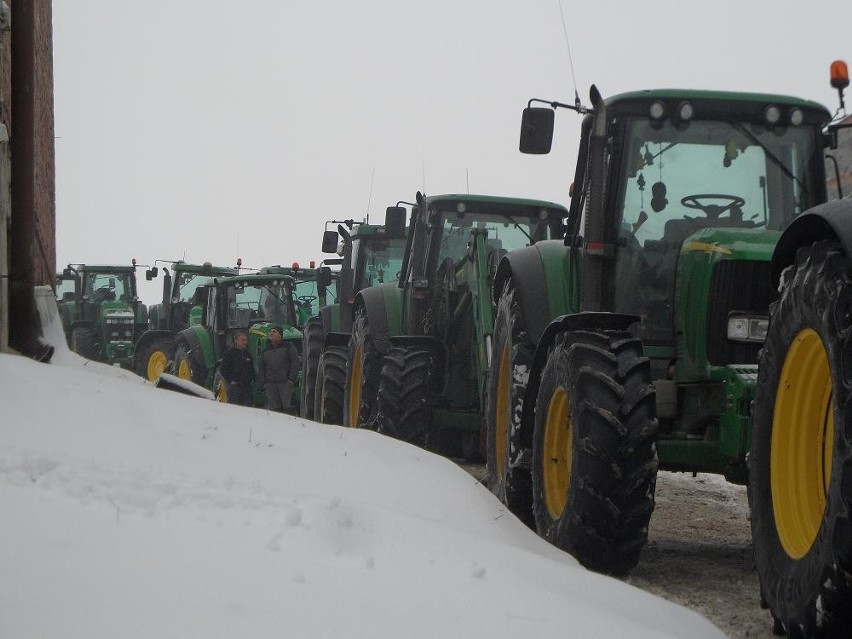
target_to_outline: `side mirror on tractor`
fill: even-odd
[[[145,276],[147,281],[150,281],[156,278],[158,274],[158,267],[152,267],[154,268],[147,269],[145,272]]]
[[[404,207],[394,206],[386,208],[385,226],[385,236],[389,238],[403,238],[405,234],[406,216],[407,211]]]
[[[338,248],[338,233],[333,230],[325,230],[323,236],[322,243],[322,247],[321,249],[323,253],[336,253]]]
[[[520,152],[527,154],[547,154],[551,150],[554,127],[555,112],[552,108],[538,107],[528,107],[523,110],[519,148]]]
[[[319,287],[326,287],[330,285],[332,281],[332,276],[330,267],[325,266],[321,266],[319,270],[318,283]]]

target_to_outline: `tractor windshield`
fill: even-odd
[[[210,283],[211,279],[209,275],[198,273],[182,272],[177,279],[177,296],[171,302],[193,302],[195,299],[196,292],[199,287]]]
[[[269,322],[280,323],[292,326],[296,325],[294,307],[290,289],[289,280],[236,283],[228,289],[228,328],[246,328],[256,322]]]
[[[642,315],[654,329],[643,337],[650,341],[669,341],[673,338],[671,301],[674,297],[675,271],[681,246],[688,236],[702,229],[717,228],[781,232],[793,218],[820,201],[821,187],[815,182],[820,174],[814,167],[821,160],[814,128],[810,126],[769,128],[747,122],[693,121],[686,126],[670,122],[652,123],[647,119],[633,118],[624,123],[626,145],[623,151],[618,192],[614,211],[619,232],[616,260],[616,310]]]
[[[308,279],[302,279],[296,276],[293,295],[301,315],[308,317],[314,315],[318,312],[317,303],[319,296],[316,277]],[[336,297],[336,285],[333,281],[326,289],[326,295],[332,298]]]
[[[455,261],[461,258],[466,251],[473,229],[485,231],[487,244],[490,250],[510,251],[528,246],[538,241],[562,237],[562,218],[556,213],[531,216],[533,215],[498,213],[446,211],[441,216],[437,216],[432,222],[442,224],[437,264],[449,257]]]
[[[787,127],[772,129],[747,123],[735,123],[716,121],[695,121],[682,131],[669,121],[656,129],[648,120],[637,120],[629,124],[623,169],[625,175],[619,205],[623,229],[631,231],[639,242],[663,239],[670,221],[694,222],[695,228],[711,226],[781,230],[798,214],[817,203],[819,190],[813,187],[812,163],[818,156],[813,130],[809,127]]]
[[[88,296],[89,300],[96,303],[115,300],[132,301],[135,294],[131,272],[90,272],[84,273],[83,284],[83,295]]]
[[[353,240],[353,261],[356,279],[355,286],[356,291],[366,287],[399,280],[405,246],[405,238],[397,238],[391,239],[380,237],[371,237],[368,239],[360,238]]]

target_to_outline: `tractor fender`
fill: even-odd
[[[410,349],[421,349],[429,352],[432,362],[432,368],[429,380],[429,395],[436,396],[445,394],[446,374],[449,363],[447,345],[443,341],[431,336],[398,335],[390,337],[390,345]]]
[[[389,337],[401,334],[401,321],[402,291],[395,282],[361,289],[355,297],[353,309],[353,318],[359,308],[365,309],[370,328],[370,333],[373,343],[380,354],[384,355],[390,345]]]
[[[534,423],[534,410],[542,372],[547,362],[549,351],[559,334],[572,331],[586,329],[609,330],[628,330],[631,325],[641,320],[639,316],[618,313],[598,312],[581,312],[558,317],[548,324],[541,338],[538,342],[524,395],[523,410],[521,421],[522,427],[522,441],[532,442],[532,430]]]
[[[834,239],[838,240],[846,256],[852,258],[852,200],[844,199],[819,205],[808,210],[791,222],[783,232],[775,248],[771,263],[771,273],[773,285],[777,286],[784,269],[794,262],[796,253],[800,247],[809,245],[819,240]]]
[[[323,306],[319,312],[319,316],[322,322],[323,330],[324,335],[329,333],[329,332],[341,330],[341,307],[339,304]]]
[[[507,282],[511,280],[514,284],[516,298],[520,305],[528,333],[533,342],[538,342],[552,318],[572,310],[567,306],[568,270],[565,266],[569,251],[561,240],[550,240],[536,243],[532,246],[512,251],[501,258],[496,272],[492,289],[492,299],[495,306],[499,299]]]

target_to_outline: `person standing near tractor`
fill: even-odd
[[[287,412],[291,411],[293,388],[300,365],[298,352],[293,344],[282,339],[282,330],[280,326],[272,326],[269,331],[269,343],[260,356],[259,375],[259,383],[266,393],[268,410],[280,412]]]
[[[247,349],[248,337],[245,332],[238,332],[234,338],[234,345],[227,350],[223,356],[220,371],[227,384],[227,395],[228,403],[247,406],[254,406],[252,383],[254,376],[254,363],[251,354]]]

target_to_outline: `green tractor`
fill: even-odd
[[[762,601],[771,611],[775,633],[798,637],[852,637],[852,464],[852,370],[849,366],[852,340],[852,200],[847,192],[845,199],[838,179],[838,200],[813,208],[795,219],[779,238],[771,264],[771,286],[779,290],[777,300],[773,303],[755,391],[749,459],[749,496],[755,565],[760,579]],[[848,67],[840,60],[832,63],[832,84],[839,92],[841,109],[826,131],[831,149],[837,148],[838,130],[852,125],[844,122],[843,91],[849,84]]]
[[[554,102],[524,110],[520,151],[546,154],[551,144],[555,107],[568,107],[584,115],[566,231],[563,241],[539,243],[507,254],[498,266],[493,288],[497,301],[487,415],[487,480],[491,490],[544,538],[570,553],[589,569],[621,576],[634,567],[647,540],[658,469],[723,474],[731,483],[747,483],[751,407],[770,307],[778,292],[770,279],[770,260],[782,231],[805,210],[826,201],[823,128],[831,117],[822,105],[788,96],[688,90],[651,90],[623,94],[604,100],[593,86],[591,108]]]
[[[562,236],[566,208],[546,201],[466,194],[423,197],[419,192],[412,214],[399,282],[390,282],[362,289],[355,297],[345,387],[344,426],[367,427],[449,456],[481,458],[485,389],[490,360],[493,314],[491,287],[498,262],[506,252]]]
[[[135,275],[136,264],[134,259],[131,266],[71,264],[62,272],[63,298],[58,304],[71,351],[89,359],[132,369],[135,342],[147,325],[147,308],[138,300]],[[74,292],[70,295],[70,282],[73,282]]]
[[[134,370],[140,375],[153,382],[157,380],[163,372],[167,372],[175,353],[175,335],[189,326],[199,324],[201,320],[202,310],[196,294],[200,287],[207,285],[211,282],[211,278],[238,274],[237,268],[214,266],[208,262],[199,265],[178,261],[157,260],[154,267],[146,272],[146,279],[153,280],[158,274],[158,263],[169,264],[169,267],[162,266],[163,276],[163,289],[162,302],[148,307],[148,328],[137,340],[134,356]]]
[[[306,418],[329,424],[342,424],[345,377],[348,346],[352,324],[352,307],[355,293],[366,287],[397,280],[401,267],[405,244],[405,220],[406,210],[402,207],[388,207],[384,225],[373,225],[352,220],[327,222],[321,249],[326,253],[339,253],[342,257],[323,260],[325,264],[340,265],[339,278],[340,295],[336,303],[321,307],[319,315],[308,322],[305,328],[303,349],[301,415]],[[329,229],[329,224],[337,224],[337,230]]]
[[[201,305],[201,321],[177,333],[173,372],[180,378],[185,379],[214,392],[218,401],[227,402],[227,387],[219,372],[220,359],[238,332],[247,333],[249,340],[249,350],[257,367],[260,361],[260,355],[268,342],[268,334],[271,327],[278,325],[283,327],[283,339],[294,343],[301,352],[302,336],[300,315],[296,302],[296,282],[292,275],[273,272],[266,272],[214,278],[211,284],[200,288],[196,295]],[[264,405],[264,396],[262,389],[255,387],[254,392],[256,405]],[[293,406],[299,408],[300,379],[294,388]],[[324,278],[330,278],[326,268]],[[277,267],[270,267],[270,271],[275,271]]]

